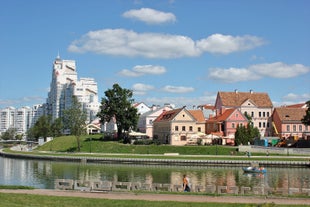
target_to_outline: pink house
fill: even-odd
[[[236,130],[239,125],[247,126],[248,122],[247,118],[242,114],[240,110],[236,109],[223,109],[214,117],[212,117],[207,120],[206,121],[206,134],[214,134],[219,136],[222,137],[222,144],[225,145],[225,144],[234,145],[234,141],[235,135]]]

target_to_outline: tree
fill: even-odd
[[[57,137],[62,135],[63,126],[62,119],[60,118],[56,118],[52,124],[51,125],[51,133],[53,137]]]
[[[123,137],[123,132],[131,129],[135,129],[137,125],[139,116],[136,108],[132,105],[134,101],[132,97],[133,94],[131,90],[123,88],[121,88],[118,84],[114,84],[112,89],[108,89],[105,93],[105,97],[101,101],[100,111],[97,115],[100,119],[101,123],[109,122],[114,116],[116,120],[117,130],[117,134],[119,139]]]
[[[82,108],[81,103],[79,103],[76,96],[72,96],[72,102],[71,107],[65,110],[64,109],[63,121],[65,130],[66,129],[70,130],[70,133],[76,137],[77,143],[77,149],[79,153],[81,148],[80,143],[80,136],[86,132],[86,123],[87,117],[86,112],[82,110]]]
[[[259,129],[256,127],[254,127],[252,122],[250,120],[246,128],[243,124],[242,126],[238,125],[238,126],[235,133],[235,145],[236,145],[244,144],[253,143],[254,139],[255,138],[260,137]]]
[[[304,125],[309,126],[310,124],[310,100],[306,102],[307,106],[307,108],[306,113],[302,119],[303,120],[301,120]]]
[[[51,136],[51,116],[48,116],[44,115],[40,117],[34,125],[34,126],[30,128],[27,132],[28,137],[33,138],[37,139],[36,140],[40,137],[44,137],[45,138],[49,136]]]
[[[10,128],[8,129],[2,134],[1,139],[6,140],[12,140],[16,139],[16,134],[17,130],[14,128]]]

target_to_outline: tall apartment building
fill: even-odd
[[[63,116],[63,111],[67,109],[71,106],[72,98],[74,94],[82,105],[83,109],[87,112],[88,122],[93,121],[96,117],[97,112],[98,114],[100,104],[98,101],[98,89],[97,84],[93,78],[81,78],[78,81],[78,77],[76,69],[76,64],[74,60],[62,60],[58,55],[54,62],[53,61],[52,79],[46,105],[47,114],[51,115],[53,120]]]
[[[39,118],[41,116],[44,114],[44,110],[43,105],[34,105],[33,107],[29,107],[27,106],[19,108],[9,107],[0,110],[0,134],[4,133],[6,131],[11,128],[12,128],[16,129],[16,133],[20,135],[25,135],[29,128],[31,128],[36,122]]]

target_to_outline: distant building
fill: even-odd
[[[22,135],[25,136],[28,129],[32,127],[41,116],[44,115],[44,109],[42,105],[35,105],[32,107],[21,107],[19,108],[9,107],[0,110],[0,134],[4,133],[6,131],[11,128],[17,129],[16,130],[16,134]]]
[[[141,133],[146,133],[148,137],[152,138],[153,136],[153,123],[156,118],[165,111],[169,111],[173,109],[172,106],[168,105],[166,105],[162,107],[157,107],[153,106],[150,111],[144,113],[139,116],[138,125],[138,131],[143,132]]]
[[[307,139],[310,138],[310,126],[307,126],[302,123],[301,120],[306,114],[306,110],[308,109],[303,107],[299,107],[296,105],[292,106],[282,107],[276,107],[272,115],[273,121],[273,130],[274,136],[279,136],[277,137],[286,139],[292,137],[296,139],[303,138]],[[304,105],[299,105],[302,106]]]
[[[271,124],[272,122],[271,118],[273,110],[273,105],[267,93],[258,93],[251,90],[248,92],[241,92],[237,91],[231,92],[218,92],[215,104],[215,106],[218,115],[222,111],[230,108],[235,109],[239,109],[241,113],[246,114],[251,117],[254,127],[258,128],[262,137],[271,136],[272,132],[272,128]]]
[[[164,111],[161,115],[156,118],[153,123],[153,139],[157,139],[160,142],[164,144],[177,145],[184,145],[188,144],[191,139],[196,135],[205,131],[205,125],[204,118],[203,114],[201,110],[196,110],[192,111],[188,110],[184,107],[168,111]]]
[[[83,110],[85,110],[87,114],[87,122],[89,123],[96,119],[96,116],[99,111],[100,104],[98,101],[98,89],[97,84],[93,78],[81,78],[78,80],[75,61],[73,60],[63,60],[58,56],[53,63],[52,81],[51,82],[46,105],[47,113],[49,115],[51,115],[53,120],[63,116],[63,111],[71,107],[72,101],[72,95],[76,96],[78,100],[82,105]]]

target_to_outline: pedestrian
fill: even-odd
[[[186,192],[190,192],[189,182],[189,178],[184,174],[183,177],[183,191]]]

